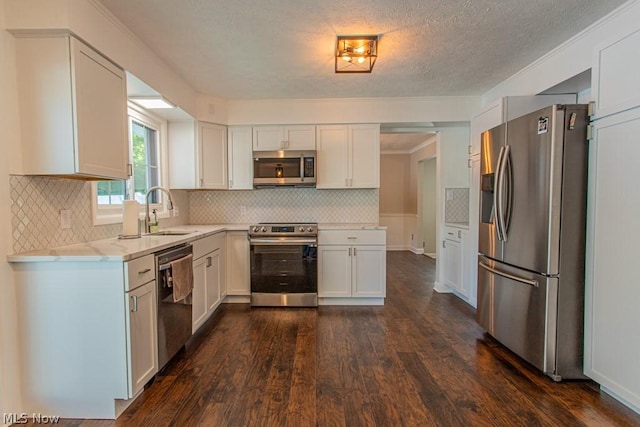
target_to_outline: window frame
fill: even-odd
[[[168,187],[169,179],[168,166],[167,127],[168,129],[167,120],[152,113],[130,102],[129,101],[128,106],[127,122],[128,130],[129,163],[133,170],[133,156],[132,123],[134,121],[152,129],[156,130],[158,139],[158,150],[159,186]],[[123,209],[122,205],[99,205],[97,202],[97,181],[91,182],[91,204],[93,225],[101,225],[123,223]],[[159,192],[159,203],[149,204],[150,212],[155,208],[158,218],[170,218],[170,213],[166,206],[164,192]],[[133,190],[131,181],[132,177],[124,181],[126,197],[128,198]],[[139,210],[139,219],[144,220],[145,212],[145,205],[141,202]]]

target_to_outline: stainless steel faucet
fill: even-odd
[[[168,197],[167,207],[169,210],[173,210],[173,203],[172,196],[170,190],[160,186],[154,186],[149,188],[145,196],[145,229],[146,233],[151,233],[151,220],[149,210],[149,196],[153,191],[158,190],[162,191],[166,193]]]

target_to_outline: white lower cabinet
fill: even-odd
[[[250,250],[249,246],[248,233],[245,231],[228,231],[226,243],[226,296],[250,296],[250,271],[249,256]]]
[[[157,335],[157,294],[156,281],[154,280],[127,293],[127,322],[128,342],[130,351],[128,352],[130,397],[134,397],[142,390],[144,386],[158,371]]]
[[[18,326],[21,360],[20,373],[22,390],[23,412],[55,414],[65,418],[82,418],[115,419],[142,390],[145,384],[157,371],[157,307],[154,256],[148,255],[128,261],[46,261],[17,263],[13,264],[16,281]]]
[[[332,298],[376,298],[381,304],[386,294],[386,230],[321,230],[319,234],[318,255],[318,297],[325,299],[320,302],[332,304]]]
[[[477,254],[472,256],[473,250],[470,246],[476,246],[471,240],[469,231],[465,229],[455,227],[445,226],[444,229],[441,256],[441,282],[451,289],[455,293],[470,304],[475,305],[475,287],[478,280],[474,276],[476,270],[472,269],[470,265],[470,256],[477,258]]]
[[[192,332],[195,333],[211,315],[221,302],[222,289],[224,286],[224,274],[225,270],[223,261],[225,257],[226,245],[224,233],[212,235],[194,242],[194,258],[193,269],[194,285],[192,297]]]

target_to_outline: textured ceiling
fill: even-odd
[[[255,0],[99,0],[109,10],[199,92],[219,97],[236,99],[480,95],[622,4],[623,0]],[[334,73],[335,36],[339,34],[380,34],[379,55],[372,74],[347,75]]]

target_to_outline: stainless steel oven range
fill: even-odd
[[[282,224],[262,223],[249,227],[251,282],[251,306],[280,306],[317,307],[317,239],[318,229],[317,224],[305,223]]]

